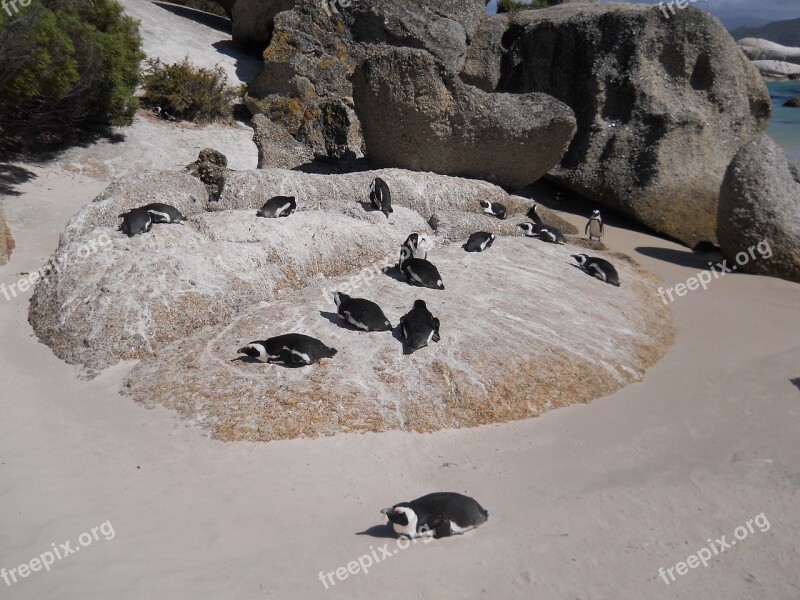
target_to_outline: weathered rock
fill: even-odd
[[[429,220],[429,224],[433,229],[440,240],[451,242],[464,241],[473,233],[477,231],[486,231],[497,235],[510,236],[518,236],[523,235],[517,224],[530,221],[525,214],[530,205],[530,201],[523,203],[518,202],[506,203],[507,208],[511,211],[506,220],[501,220],[486,214],[453,210],[438,210]],[[573,235],[578,233],[578,229],[544,207],[537,209],[544,222],[559,229],[566,234]]]
[[[199,155],[197,160],[187,166],[188,172],[199,179],[205,185],[209,199],[216,199],[224,185],[225,178],[227,170],[227,159],[223,153],[213,149],[207,148],[200,151]]]
[[[493,43],[484,41],[484,46],[507,48],[493,57],[503,73],[496,90],[511,92],[543,92],[563,101],[575,111],[578,130],[560,164],[549,175],[560,184],[601,204],[622,212],[652,228],[693,246],[699,241],[715,239],[717,198],[724,171],[738,148],[766,128],[772,108],[764,82],[719,22],[707,13],[689,6],[667,19],[657,7],[625,4],[598,5],[571,4],[552,8],[514,13],[505,32]]]
[[[796,97],[791,98],[784,102],[783,106],[786,107],[795,107],[800,108],[800,96]]]
[[[761,60],[767,60],[787,62],[800,65],[800,48],[785,46],[764,39],[756,38],[744,38],[737,41],[743,53],[752,61]]]
[[[299,142],[283,127],[273,122],[262,114],[256,114],[252,120],[254,131],[254,142],[258,150],[258,169],[275,168],[291,169],[310,162],[315,158],[309,147]]]
[[[304,0],[296,3],[295,9],[279,13],[274,20],[274,30],[269,47],[264,51],[264,71],[250,84],[246,104],[253,114],[262,113],[284,127],[299,141],[309,146],[316,157],[332,159],[363,157],[363,147],[359,123],[354,111],[350,78],[356,65],[364,59],[364,42],[381,42],[425,48],[444,60],[456,70],[460,69],[466,55],[467,41],[477,28],[483,14],[484,0],[409,0],[402,2],[383,0],[359,0],[346,7]]]
[[[575,130],[574,118],[571,109],[545,94],[488,94],[465,84],[425,51],[405,48],[376,48],[355,73],[353,80],[356,109],[362,125],[368,158],[376,164],[487,180],[511,187],[522,187],[535,181],[559,161]]]
[[[775,79],[779,79],[792,78],[800,76],[800,65],[782,61],[768,60],[756,60],[751,62],[758,70],[760,74],[766,78]]]
[[[69,221],[52,262],[64,266],[35,289],[29,316],[37,335],[62,359],[97,370],[124,359],[141,358],[203,326],[222,323],[250,305],[277,298],[283,291],[307,286],[318,277],[338,275],[378,263],[388,256],[394,262],[400,245],[412,231],[433,235],[427,222],[437,210],[465,210],[478,216],[480,199],[512,204],[512,199],[502,189],[488,183],[392,169],[343,175],[314,175],[290,170],[231,171],[218,201],[208,199],[203,183],[186,172],[144,172],[118,180],[93,202],[85,206]],[[149,233],[129,238],[117,231],[120,213],[153,201],[172,204],[190,218],[184,225],[156,225]],[[257,219],[256,212],[272,195],[295,195],[299,210],[287,219]],[[378,175],[391,185],[395,213],[388,218],[369,207],[369,183]],[[64,260],[79,255],[77,250],[105,233],[112,241],[109,248],[88,260]]]
[[[722,184],[719,205],[717,233],[721,250],[731,265],[736,264],[738,269],[800,282],[800,183],[795,179],[782,149],[773,139],[763,135],[741,148],[729,166]],[[754,259],[748,252],[755,245],[758,250]],[[771,251],[771,258],[765,246],[759,246],[766,240]],[[737,254],[743,252],[747,258],[736,261]]]
[[[494,92],[499,84],[502,76],[501,58],[504,54],[503,37],[509,26],[509,15],[498,14],[490,16],[482,20],[470,42],[462,71],[459,73],[463,82],[478,88],[486,92]]]
[[[1,211],[0,212],[0,265],[6,264],[10,258],[15,245],[13,238]]]
[[[263,50],[269,43],[273,30],[275,17],[280,12],[293,9],[295,0],[236,0],[230,11],[232,23],[232,34],[233,40],[244,48],[259,51]]]
[[[653,294],[657,282],[626,262],[613,258],[623,282],[621,289],[607,285],[566,264],[572,247],[556,247],[528,239],[503,237],[483,254],[467,254],[456,244],[435,251],[431,256],[447,283],[444,291],[417,289],[382,273],[369,281],[355,277],[357,295],[377,301],[394,325],[419,297],[441,321],[441,341],[405,356],[398,338],[390,333],[360,333],[340,324],[326,290],[351,283],[349,277],[320,282],[263,307],[253,307],[220,325],[200,331],[157,352],[134,368],[127,385],[134,399],[150,406],[161,403],[200,424],[217,439],[262,441],[350,432],[401,429],[423,432],[532,417],[555,407],[588,401],[641,378],[646,368],[660,358],[673,336],[667,309]],[[339,350],[336,358],[299,370],[234,360],[243,343],[291,331],[312,335]]]

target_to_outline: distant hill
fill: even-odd
[[[754,28],[763,26],[769,24],[771,20],[749,15],[734,15],[730,16],[718,16],[719,19],[727,29],[731,32],[738,28],[747,27]]]
[[[800,18],[795,19],[778,21],[769,23],[760,27],[740,27],[731,31],[732,36],[737,40],[748,37],[753,37],[762,38],[787,46],[796,47],[800,47]]]

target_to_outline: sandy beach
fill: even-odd
[[[165,408],[146,409],[119,393],[134,363],[122,363],[89,380],[36,339],[28,322],[30,290],[0,303],[0,590],[9,600],[137,600],[297,598],[533,598],[589,600],[627,598],[795,599],[800,597],[800,435],[800,284],[731,272],[671,303],[677,341],[641,381],[589,404],[557,409],[531,420],[425,434],[395,432],[256,443],[221,443]],[[122,142],[75,149],[48,165],[20,164],[30,175],[1,201],[17,246],[10,263],[0,268],[0,283],[8,286],[46,264],[69,218],[118,176],[134,169],[176,169],[196,158],[199,148],[215,147],[227,155],[234,170],[256,167],[252,130],[242,126],[197,129],[160,122],[140,114]],[[385,525],[379,509],[437,490],[473,495],[490,513],[489,522],[468,534],[403,547]],[[670,288],[708,268],[708,257],[650,233],[612,223],[603,239],[610,251],[626,253]],[[23,577],[18,567],[68,543],[73,552]],[[582,231],[587,217],[558,213]]]
[[[5,589],[8,598],[95,598],[426,597],[592,598],[653,597],[793,598],[800,588],[797,560],[800,443],[797,436],[800,332],[794,324],[800,303],[800,286],[782,281],[732,273],[672,303],[678,341],[643,381],[591,404],[561,409],[532,420],[424,435],[396,432],[258,444],[214,442],[164,409],[145,410],[119,395],[120,383],[131,365],[120,365],[87,382],[36,340],[27,321],[28,294],[0,303],[2,393],[0,509],[3,523],[0,566],[12,568],[109,520],[114,538],[104,538]],[[388,542],[382,523],[379,508],[435,490],[461,491],[478,498],[491,514],[487,525],[464,536],[414,545],[326,589],[318,573],[333,572]],[[8,284],[44,264],[70,214],[104,188],[104,182],[54,168],[43,168],[5,206],[19,248],[10,264],[0,269],[0,281]],[[706,259],[661,238],[609,226],[606,241],[611,250],[627,252],[671,287],[707,266]],[[770,525],[667,585],[658,574],[725,534],[730,541],[735,529],[763,512]],[[579,226],[583,219],[562,215]]]

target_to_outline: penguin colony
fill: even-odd
[[[451,492],[437,492],[381,510],[397,534],[408,538],[423,537],[439,538],[463,533],[486,522],[489,514],[474,498]],[[304,367],[335,356],[338,351],[313,337],[297,333],[289,333],[262,340],[252,341],[237,351],[253,361],[293,367]],[[435,265],[428,260],[427,240],[419,233],[411,233],[401,247],[397,268],[409,285],[439,290],[445,289],[442,277]],[[354,328],[366,332],[392,332],[393,326],[378,304],[365,298],[354,298],[337,291],[334,295],[338,318]],[[398,320],[405,351],[409,354],[440,340],[440,322],[430,311],[423,300],[417,299],[410,310]],[[149,232],[153,224],[180,224],[188,219],[179,210],[167,204],[153,203],[123,213],[119,229],[129,237]],[[546,225],[538,214],[536,204],[526,213],[531,222],[517,224],[525,235],[551,244],[564,244],[567,240],[558,228]],[[620,286],[618,272],[608,260],[583,254],[571,255],[578,267],[591,276],[615,286]],[[255,215],[266,218],[286,218],[298,209],[294,196],[275,196],[267,202]],[[369,196],[371,206],[388,218],[392,211],[390,188],[379,176],[371,182]],[[462,248],[468,252],[482,252],[492,246],[496,235],[479,230],[471,235]],[[595,210],[586,225],[585,232],[592,238],[602,239],[604,229],[600,210]],[[507,217],[507,208],[500,203],[480,201],[484,213],[503,220]]]

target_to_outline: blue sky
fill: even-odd
[[[755,22],[761,21],[765,22],[785,19],[800,18],[800,0],[698,0],[692,5],[710,12],[725,22],[732,19],[737,20],[741,17],[745,17]],[[658,4],[658,0],[645,0],[639,3]],[[489,6],[493,9],[495,5],[495,0],[492,0]]]

